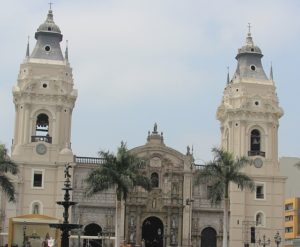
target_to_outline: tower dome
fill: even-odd
[[[263,68],[262,64],[261,59],[263,56],[262,52],[260,48],[254,44],[253,39],[249,30],[248,34],[247,35],[245,45],[238,49],[238,52],[235,58],[236,58],[238,62],[236,71],[231,82],[236,83],[237,83],[244,80],[251,81],[256,81],[258,80],[267,81],[269,80]]]
[[[38,39],[38,37],[41,32],[52,33],[60,34],[61,36],[61,31],[59,27],[55,23],[53,19],[53,12],[50,8],[48,12],[47,18],[44,23],[41,24],[38,28],[36,33],[35,34],[35,38]]]
[[[37,42],[34,49],[30,57],[31,58],[33,58],[51,60],[58,60],[63,61],[64,59],[63,55],[61,50],[60,43],[62,40],[63,36],[59,27],[55,23],[53,19],[53,12],[50,8],[49,10],[45,22],[40,25],[37,30],[35,34],[35,39],[36,37]]]

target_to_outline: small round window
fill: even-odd
[[[255,65],[251,65],[250,68],[253,72],[254,71],[256,70],[256,66]]]
[[[257,107],[259,105],[259,101],[255,101],[254,103]]]
[[[49,52],[51,49],[52,48],[48,45],[46,45],[44,49],[45,49],[46,52]]]
[[[44,82],[42,86],[44,87],[42,88],[47,88],[47,84],[45,83]]]

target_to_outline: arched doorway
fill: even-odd
[[[84,231],[84,235],[87,236],[95,236],[95,239],[84,239],[83,247],[102,247],[102,240],[97,238],[102,235],[102,228],[98,225],[94,223],[92,223],[85,226]]]
[[[143,239],[145,243],[145,247],[163,247],[164,229],[162,221],[158,218],[153,216],[145,219],[142,226],[142,239]]]
[[[201,233],[201,247],[216,247],[217,245],[216,246],[217,241],[216,236],[216,232],[213,228],[209,227],[205,228],[204,228]]]

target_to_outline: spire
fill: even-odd
[[[68,57],[68,40],[66,40],[66,44],[65,55],[65,60],[67,60],[67,62],[69,58]]]
[[[270,75],[270,80],[274,81],[273,80],[273,71],[272,64],[271,62]]]
[[[229,77],[230,79],[229,74],[229,66],[227,66],[227,86],[230,82],[230,80]]]
[[[26,57],[29,57],[30,52],[29,47],[29,38],[30,38],[28,35],[28,39],[26,53]]]
[[[251,34],[251,25],[252,24],[248,23],[248,33],[246,39],[246,45],[249,46],[254,46],[253,40]]]

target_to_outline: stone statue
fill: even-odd
[[[70,178],[71,176],[69,170],[69,169],[73,166],[69,165],[69,163],[65,165],[65,171],[64,169],[65,177],[66,178]]]
[[[172,219],[172,228],[176,228],[176,221],[174,216]]]
[[[154,124],[153,133],[157,133],[157,123]]]
[[[190,146],[187,146],[187,151],[186,155],[190,155]]]

